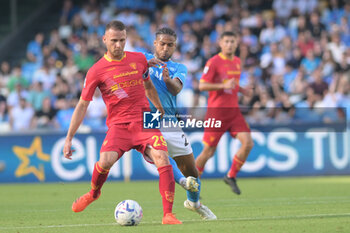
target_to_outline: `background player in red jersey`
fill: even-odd
[[[66,138],[63,152],[66,159],[71,159],[72,153],[72,140],[84,117],[90,101],[96,88],[98,87],[106,104],[108,113],[107,120],[108,132],[101,148],[99,161],[95,165],[91,182],[91,190],[73,202],[72,209],[75,212],[83,211],[87,206],[100,197],[102,184],[106,181],[110,169],[117,160],[127,151],[131,149],[136,149],[143,154],[145,159],[150,162],[154,162],[159,172],[159,188],[162,198],[164,215],[162,221],[163,224],[182,224],[172,213],[172,209],[174,197],[175,183],[172,168],[169,162],[166,143],[163,137],[159,131],[145,132],[141,131],[142,123],[142,110],[150,107],[146,95],[161,113],[165,112],[160,102],[156,91],[148,75],[148,64],[144,55],[140,53],[130,52],[124,51],[126,40],[126,30],[124,24],[119,21],[113,21],[106,25],[105,35],[103,37],[103,41],[107,48],[107,53],[97,62],[90,68],[86,76],[83,90],[79,101],[75,109]]]
[[[234,55],[238,42],[237,35],[232,32],[224,32],[220,37],[219,44],[221,52],[208,60],[199,84],[200,91],[209,91],[208,106],[206,117],[222,121],[222,128],[219,130],[205,130],[203,139],[204,147],[201,153],[196,160],[196,166],[201,175],[203,171],[207,160],[213,156],[216,150],[217,145],[221,137],[226,131],[230,132],[231,136],[237,138],[242,144],[240,148],[234,157],[231,167],[224,179],[225,183],[231,186],[233,192],[240,194],[241,192],[236,182],[236,175],[246,160],[253,146],[253,142],[251,136],[249,127],[239,109],[238,100],[238,91],[249,96],[249,91],[239,86],[240,72],[240,59]]]

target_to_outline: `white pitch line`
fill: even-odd
[[[243,199],[245,198],[234,200],[236,199],[223,199],[215,201],[211,201],[207,202],[212,204],[221,203],[225,203],[225,206],[246,206],[248,201],[248,205],[264,205],[262,206],[269,205],[283,205],[306,204],[324,204],[333,203],[338,204],[349,203],[350,201],[348,196],[337,196],[333,197],[306,197],[280,198],[276,197],[276,198],[249,199]],[[22,213],[41,212],[58,212],[67,211],[67,208],[60,209],[27,209],[21,210]],[[17,212],[19,211],[15,209],[7,209],[2,211],[2,213]],[[104,211],[114,209],[112,208],[95,208],[96,211]],[[152,206],[147,206],[147,208],[152,208]],[[228,205],[227,202],[232,202]],[[287,200],[289,202],[282,202]],[[153,203],[152,201],[148,203]],[[153,208],[158,208],[157,206]]]
[[[326,217],[350,217],[350,213],[330,213],[326,214],[322,214],[304,215],[282,216],[273,216],[261,217],[239,218],[226,218],[215,220],[213,221],[217,222],[238,221],[248,221],[269,220],[273,220],[296,219],[313,218]],[[81,224],[59,225],[37,226],[23,226],[15,227],[17,226],[9,227],[0,227],[0,230],[4,230],[25,229],[31,229],[54,228],[59,228],[76,227],[80,227],[103,226],[108,226],[119,225],[116,223],[105,223],[103,224]],[[161,224],[161,221],[150,221],[146,222],[142,222],[141,225],[152,224]],[[196,219],[192,219],[190,220],[183,220],[184,223],[189,222],[207,222],[202,220]]]
[[[278,205],[283,204],[289,205],[294,204],[298,202],[301,204],[317,204],[330,203],[329,199],[333,203],[337,203],[341,204],[350,202],[349,197],[347,196],[334,196],[330,197],[325,197],[285,197],[263,198],[250,198],[228,199],[223,199],[212,201],[208,201],[207,203],[215,204],[216,203],[225,203],[225,206],[240,206],[247,205],[246,201],[250,203],[247,204],[257,204],[262,205],[261,203],[265,203],[263,205],[278,204]],[[20,211],[22,212],[56,212],[67,211],[67,208],[63,208],[61,209],[26,209]],[[3,212],[1,213],[17,212],[19,211],[15,209],[6,209],[1,211]],[[95,208],[96,211],[102,211],[109,210],[112,208]],[[147,201],[143,204],[152,204],[155,202]],[[148,206],[147,208],[152,208],[152,206]],[[286,199],[288,202],[283,203]],[[227,204],[228,201],[231,204]],[[159,207],[154,207],[157,208]]]
[[[339,199],[331,200],[324,200],[306,201],[302,201],[291,199],[287,202],[279,201],[280,200],[274,201],[262,201],[251,201],[248,203],[246,203],[250,200],[245,200],[240,203],[238,202],[234,202],[229,204],[225,204],[226,207],[231,207],[250,206],[252,205],[257,206],[273,206],[288,205],[305,204],[303,205],[318,204],[341,204],[350,203],[348,196],[346,200],[345,197],[343,200]],[[64,209],[30,209],[21,210],[21,213],[30,213],[51,212],[66,212],[68,208],[64,208]],[[6,209],[8,210],[3,210],[2,213],[18,212],[18,210],[12,209]],[[113,208],[95,208],[96,211],[103,211],[110,210]],[[210,202],[212,207],[213,204],[214,206],[214,202]],[[147,209],[151,208],[153,207],[147,207],[149,208]]]
[[[329,213],[327,214],[320,214],[306,215],[302,215],[284,216],[275,216],[259,217],[241,218],[236,218],[232,220],[240,221],[244,221],[261,220],[275,220],[294,219],[298,219],[309,218],[328,217],[350,217],[350,213]]]

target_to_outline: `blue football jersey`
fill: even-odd
[[[165,115],[175,115],[176,111],[176,96],[174,96],[169,92],[165,83],[162,76],[163,67],[150,67],[149,70],[150,77],[157,91],[162,105],[165,111]],[[164,63],[167,64],[169,75],[171,79],[178,78],[184,84],[187,73],[187,68],[182,64],[174,62],[170,60]],[[145,53],[147,61],[155,57],[153,54]],[[157,110],[149,100],[152,112],[153,111]]]

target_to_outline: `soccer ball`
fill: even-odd
[[[132,200],[124,200],[117,205],[114,213],[117,223],[123,226],[134,226],[139,224],[143,216],[143,212],[141,207],[136,201]]]

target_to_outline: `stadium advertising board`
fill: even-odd
[[[302,132],[287,128],[277,127],[267,130],[263,128],[253,128],[252,135],[255,145],[247,161],[238,175],[242,177],[273,176],[343,175],[350,175],[350,150],[349,146],[350,134],[350,128],[345,132],[334,132],[332,128],[307,128]],[[42,134],[12,135],[0,136],[1,153],[0,162],[5,167],[0,173],[0,182],[27,182],[90,181],[94,164],[97,160],[100,147],[106,134],[97,132],[88,134],[77,134],[73,142],[75,153],[72,160],[65,159],[62,155],[65,137],[63,133]],[[158,176],[154,166],[144,161],[140,153],[133,151],[124,156],[111,170],[109,180],[120,180],[129,179],[133,180],[146,179],[154,179]],[[239,142],[233,139],[226,133],[219,143],[215,157],[208,161],[202,178],[215,178],[222,177],[228,169],[235,153],[239,147]],[[202,148],[202,132],[188,132],[187,136],[192,145],[195,155],[199,154]]]

